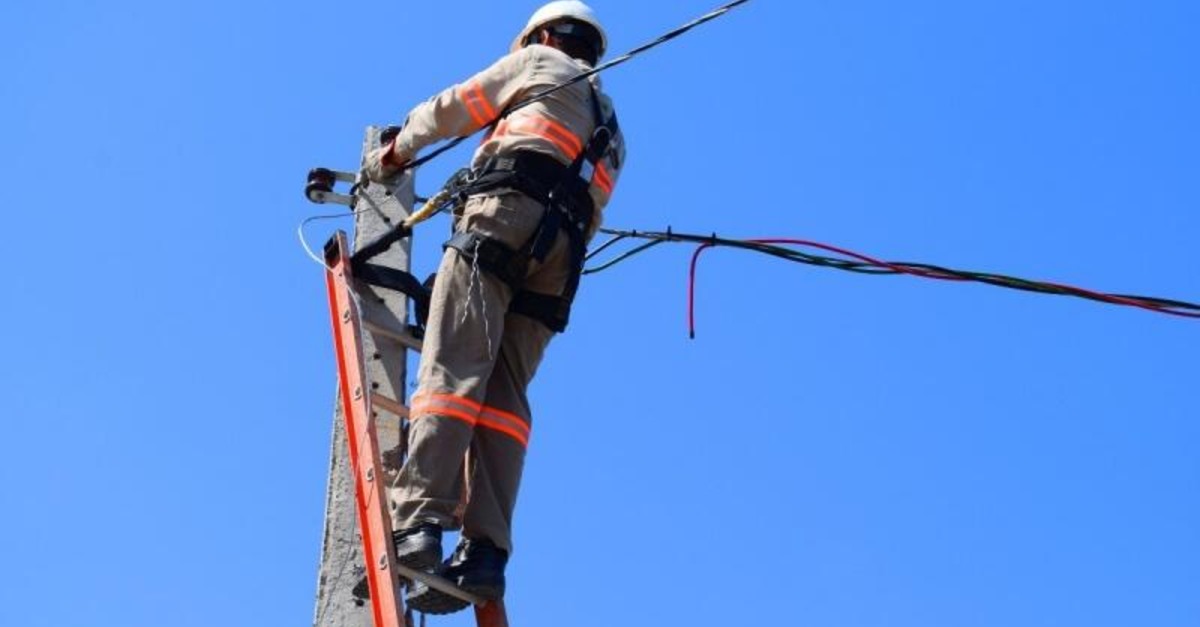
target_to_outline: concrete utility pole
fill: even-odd
[[[327,487],[324,528],[314,621],[315,627],[372,627],[370,604],[357,603],[352,591],[365,574],[360,533],[355,512],[355,493],[341,404],[338,399],[334,412],[329,477]],[[383,234],[410,214],[414,200],[413,175],[405,174],[391,195],[382,185],[373,184],[357,193],[354,239],[355,249]],[[375,393],[405,403],[407,350],[405,346],[387,336],[375,333],[368,325],[363,331],[363,354],[366,365],[366,378]],[[355,288],[360,295],[363,319],[393,322],[395,328],[403,328],[407,317],[407,299],[401,294],[368,286]],[[389,486],[394,482],[403,458],[403,440],[400,421],[390,412],[376,412],[376,427],[386,479]],[[411,239],[405,239],[373,259],[372,263],[408,271],[410,266]],[[381,129],[369,126],[365,135],[362,157],[378,145]]]

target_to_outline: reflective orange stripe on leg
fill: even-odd
[[[484,406],[479,417],[479,425],[497,431],[504,433],[514,438],[524,446],[527,446],[530,433],[530,427],[527,421],[517,415],[489,406]]]
[[[451,417],[462,421],[472,426],[477,424],[482,406],[468,398],[445,394],[419,395],[413,398],[410,416],[413,420],[426,416],[433,415]]]
[[[456,419],[473,426],[479,426],[508,435],[524,446],[528,445],[530,430],[529,424],[517,415],[495,408],[485,406],[469,398],[447,394],[423,394],[413,398],[410,416],[412,420],[432,416],[438,416]]]

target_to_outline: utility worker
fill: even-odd
[[[411,110],[398,136],[368,155],[363,169],[372,181],[387,181],[422,148],[436,141],[474,132],[494,123],[474,155],[466,202],[456,214],[453,237],[447,242],[434,285],[410,419],[408,458],[391,493],[394,537],[398,560],[409,567],[439,573],[463,589],[490,600],[504,596],[504,569],[512,549],[511,522],[532,422],[526,391],[552,335],[566,327],[570,303],[577,288],[586,244],[597,228],[624,161],[624,144],[610,99],[603,95],[595,75],[526,106],[512,107],[595,66],[606,50],[606,33],[590,7],[576,0],[559,0],[539,8],[513,43],[509,54],[485,70]],[[409,590],[409,605],[424,613],[450,613],[466,604],[418,583]],[[451,557],[442,563],[442,530],[462,528],[461,540]]]

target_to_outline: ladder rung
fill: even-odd
[[[486,600],[459,588],[444,578],[410,568],[397,562],[395,566],[397,573],[406,578],[426,584],[433,589],[476,606],[488,604]]]
[[[372,405],[389,412],[401,418],[409,418],[409,408],[395,400],[382,395],[373,393],[371,396]]]
[[[386,337],[395,341],[412,350],[420,351],[422,346],[422,341],[413,335],[413,333],[408,328],[398,329],[389,324],[380,324],[364,318],[364,326],[372,333]]]

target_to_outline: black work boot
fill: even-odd
[[[398,562],[416,570],[431,572],[438,567],[442,556],[441,540],[442,536],[442,528],[433,523],[420,523],[412,527],[393,532],[393,541]],[[364,575],[353,589],[351,594],[357,606],[362,606],[371,597],[367,579]]]
[[[465,591],[487,600],[495,600],[503,597],[505,589],[504,571],[509,554],[487,539],[472,540],[464,538],[459,543],[453,555],[443,565],[439,574],[453,584]],[[407,601],[413,609],[426,614],[447,614],[467,608],[468,603],[457,598],[432,589],[418,582],[410,590]]]
[[[503,597],[505,590],[505,579],[504,572],[508,558],[508,552],[499,548],[489,539],[471,539],[463,538],[459,543],[451,557],[445,564],[441,575],[459,587],[486,600],[495,600]]]
[[[442,559],[442,549],[441,545],[442,533],[441,527],[436,524],[428,522],[423,522],[411,527],[393,532],[393,539],[397,560],[400,564],[416,570],[430,571],[437,567]]]

